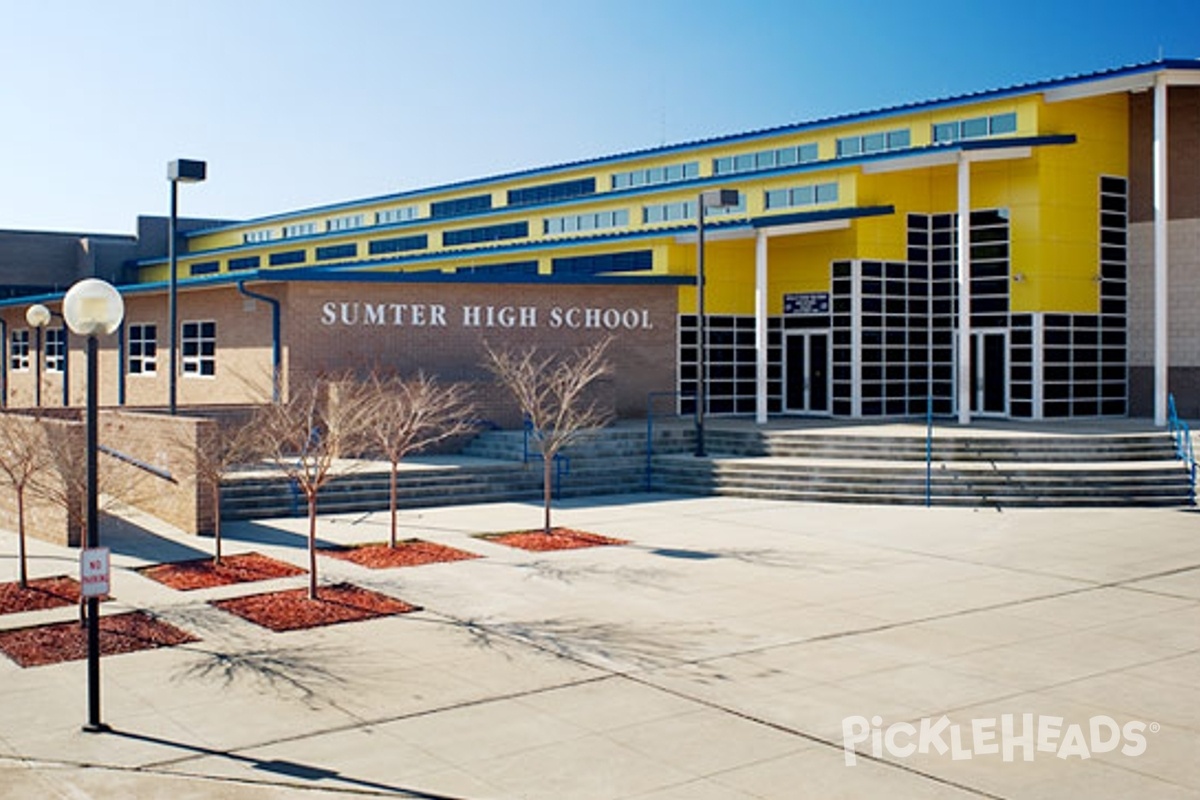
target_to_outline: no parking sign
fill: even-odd
[[[81,595],[86,598],[95,597],[101,597],[109,593],[110,577],[110,550],[106,547],[82,549],[80,559],[80,587]]]

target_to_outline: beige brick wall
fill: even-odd
[[[1200,219],[1172,220],[1168,226],[1168,283],[1169,361],[1172,366],[1200,367],[1200,237]],[[1149,222],[1130,224],[1129,300],[1130,304],[1130,363],[1132,367],[1153,366],[1154,344],[1154,307],[1153,224]]]
[[[421,369],[447,379],[479,384],[483,414],[502,416],[506,401],[498,397],[490,376],[482,367],[485,341],[495,348],[535,346],[550,353],[586,346],[609,334],[615,338],[610,353],[615,373],[605,389],[620,415],[643,416],[648,392],[673,389],[675,380],[676,289],[669,286],[576,286],[425,284],[295,284],[288,286],[284,324],[289,380],[348,369],[377,367],[411,374]],[[423,324],[413,324],[412,309],[420,306]],[[400,310],[402,325],[395,324],[398,303],[406,306]],[[369,323],[364,303],[373,306]],[[613,331],[604,324],[618,322]]]
[[[586,346],[611,333],[615,340],[609,354],[616,370],[607,390],[620,415],[644,415],[647,393],[674,389],[677,312],[675,286],[318,283],[254,284],[251,290],[282,300],[282,384],[321,373],[378,368],[412,374],[421,369],[445,379],[478,383],[487,413],[504,416],[490,377],[482,367],[484,341],[498,347],[536,346],[550,353]],[[267,402],[271,396],[271,306],[228,287],[181,291],[179,321],[216,321],[217,363],[215,377],[179,376],[177,400],[182,407]],[[151,323],[158,326],[157,370],[153,375],[125,375],[125,407],[164,407],[168,397],[167,331],[165,295],[135,294],[126,298],[126,324]],[[100,357],[101,406],[117,406],[119,398],[117,336],[102,337]],[[72,405],[85,403],[85,357],[82,340],[71,336],[70,381]],[[33,406],[33,372],[9,373],[9,405],[16,408]],[[61,383],[52,375],[43,390],[43,407],[61,406]],[[4,313],[10,327],[23,327],[19,308]],[[359,314],[358,324],[342,324],[342,303],[346,303],[347,318]],[[367,322],[365,303],[386,316]],[[329,304],[333,304],[333,324],[327,324]]]
[[[197,418],[103,410],[99,415],[98,443],[140,462],[171,474],[171,481],[102,452],[98,457],[101,512],[107,511],[114,499],[129,503],[189,533],[208,533],[212,531],[214,510],[210,492],[197,483],[195,445],[201,428],[214,422]],[[47,433],[38,432],[56,458],[57,467],[43,472],[38,480],[50,488],[27,494],[26,525],[30,536],[60,544],[76,546],[80,543],[85,506],[84,485],[86,430],[80,419],[43,419]],[[6,487],[0,490],[0,526],[13,531],[17,530],[16,495]],[[19,413],[5,412],[36,430],[38,421]],[[77,510],[72,516],[67,513],[66,504]]]
[[[68,476],[72,474],[70,459],[76,454],[82,454],[85,446],[85,434],[82,424],[64,419],[45,419],[40,422],[29,416],[5,412],[17,424],[26,427],[28,435],[42,441],[56,464],[39,473],[36,480],[43,488],[27,491],[25,498],[25,523],[28,536],[63,545],[77,546],[80,541],[81,523],[85,508],[82,487],[77,481],[63,478],[58,469],[64,469]],[[17,498],[10,486],[2,486],[0,490],[0,527],[14,532],[18,530]],[[77,510],[73,516],[68,514],[67,503]],[[81,471],[84,465],[80,462],[76,466]]]

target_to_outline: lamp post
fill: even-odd
[[[51,321],[52,313],[48,307],[39,303],[29,307],[26,312],[26,321],[35,331],[35,406],[40,408],[41,404],[42,358],[42,331]]]
[[[121,296],[113,286],[99,279],[89,278],[77,282],[67,291],[63,301],[63,314],[69,328],[78,335],[85,336],[87,344],[86,431],[86,545],[90,550],[99,544],[98,520],[98,393],[97,364],[98,334],[108,335],[115,331],[123,319],[124,305]],[[83,729],[88,732],[102,732],[109,729],[101,720],[100,706],[99,623],[99,598],[93,595],[87,598],[88,719]]]
[[[697,389],[695,397],[695,457],[705,457],[704,424],[708,370],[706,350],[705,306],[705,254],[704,221],[706,209],[735,207],[740,201],[739,191],[730,189],[711,189],[699,193],[697,205],[697,273],[696,280],[697,302],[697,338],[698,358]]]
[[[171,185],[168,239],[169,283],[168,313],[169,333],[169,413],[175,416],[177,404],[177,352],[178,348],[177,291],[177,264],[176,241],[177,217],[177,187],[179,183],[192,183],[204,181],[206,177],[206,161],[180,159],[169,162],[167,176]]]

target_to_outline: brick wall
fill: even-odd
[[[1169,157],[1168,212],[1171,219],[1200,218],[1200,171],[1195,164],[1200,150],[1200,87],[1170,87],[1168,91],[1168,151]],[[1148,91],[1130,95],[1130,155],[1129,162],[1130,194],[1130,221],[1139,222],[1153,219],[1153,180],[1154,92]]]
[[[82,462],[72,464],[73,455],[84,453],[85,433],[81,423],[68,419],[39,419],[23,414],[5,412],[5,420],[21,429],[19,435],[43,446],[48,457],[47,465],[35,476],[39,487],[27,490],[25,497],[25,525],[28,536],[63,545],[77,546],[80,542],[81,524],[85,506],[83,488],[76,477],[84,468]],[[6,485],[0,488],[0,526],[15,533],[18,529],[17,500],[12,488]],[[76,512],[68,515],[68,505]]]
[[[295,283],[288,286],[283,324],[287,348],[288,382],[309,379],[314,375],[345,370],[379,368],[409,374],[422,370],[447,380],[464,381],[477,386],[482,415],[511,424],[504,410],[509,403],[483,367],[485,341],[494,348],[535,346],[545,352],[563,352],[590,345],[607,334],[615,338],[609,352],[615,374],[598,389],[622,416],[644,416],[647,393],[672,389],[675,381],[676,289],[664,286],[551,286],[531,285]]]
[[[411,374],[421,370],[449,381],[465,381],[480,386],[481,403],[490,407],[497,400],[492,379],[482,366],[484,341],[497,348],[535,346],[549,353],[587,346],[609,333],[615,338],[609,354],[616,370],[607,390],[619,415],[642,416],[648,392],[671,390],[675,386],[676,290],[674,286],[298,283],[253,285],[252,291],[282,300],[282,386],[286,397],[288,382],[349,370],[362,373],[374,368]],[[179,321],[215,321],[217,334],[216,376],[180,375],[176,385],[180,407],[270,402],[272,378],[271,304],[241,295],[233,286],[182,291],[179,303]],[[165,407],[168,398],[167,313],[165,294],[127,296],[126,324],[156,324],[159,348],[154,374],[125,375],[125,407]],[[118,340],[116,335],[100,339],[100,404],[118,406]],[[71,405],[83,405],[86,367],[82,340],[70,337],[69,376]],[[33,371],[8,374],[8,404],[15,409],[34,405]],[[61,379],[50,375],[43,382],[42,407],[61,407]],[[18,308],[4,311],[10,330],[25,326]],[[505,411],[499,407],[486,410],[500,420]]]
[[[170,481],[101,451],[98,457],[101,521],[101,534],[103,538],[103,513],[117,500],[130,504],[189,533],[210,533],[213,526],[213,505],[210,492],[198,484],[195,447],[202,429],[215,422],[192,417],[104,410],[99,415],[98,442],[138,462],[171,474]],[[30,415],[5,411],[7,417],[32,430],[32,435],[41,438],[54,458],[54,465],[41,473],[38,480],[45,488],[27,495],[26,524],[29,536],[64,545],[76,546],[81,542],[85,510],[85,426],[81,419],[43,418],[40,422]],[[8,487],[0,489],[0,526],[13,531],[17,530],[16,497]],[[76,513],[67,514],[67,503]]]

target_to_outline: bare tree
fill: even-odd
[[[393,376],[384,378],[373,372],[367,382],[367,435],[372,448],[390,462],[389,500],[390,524],[389,547],[397,547],[397,489],[399,464],[407,456],[473,430],[474,405],[468,400],[468,388],[462,384],[439,385],[436,380],[421,373],[412,378]]]
[[[612,341],[610,337],[565,356],[540,353],[537,348],[528,348],[521,351],[495,350],[485,342],[486,367],[514,397],[530,425],[532,438],[543,460],[544,533],[551,533],[552,479],[553,461],[560,451],[594,428],[604,425],[612,419],[612,412],[599,404],[588,392],[598,380],[612,373],[612,366],[605,356]]]
[[[226,420],[216,419],[200,424],[194,441],[180,441],[175,444],[195,453],[194,467],[197,481],[210,492],[213,511],[214,565],[220,565],[222,557],[222,541],[220,496],[221,482],[234,466],[259,458],[261,454],[256,448],[261,446],[261,438],[254,435],[252,424],[234,424]]]
[[[308,515],[309,598],[318,599],[318,587],[316,549],[317,495],[333,476],[332,470],[338,459],[354,457],[363,451],[365,440],[365,427],[369,414],[368,394],[360,383],[347,376],[334,378],[318,378],[290,392],[287,401],[260,407],[249,424],[255,449],[295,483],[306,499]]]
[[[28,578],[26,544],[26,504],[27,494],[41,474],[52,468],[52,460],[46,436],[40,418],[28,417],[5,413],[0,416],[0,482],[12,488],[16,499],[17,509],[19,584],[22,589],[28,588]]]

